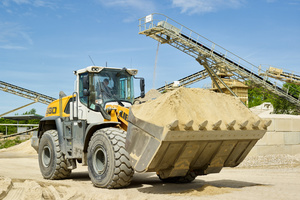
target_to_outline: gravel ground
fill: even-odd
[[[300,166],[300,154],[296,155],[278,154],[276,155],[254,156],[250,156],[245,158],[245,160],[237,167],[243,168],[262,167],[283,167],[292,166],[290,167],[296,166]]]
[[[87,168],[79,165],[77,169],[73,170],[70,178],[55,181],[43,179],[39,170],[37,156],[35,152],[30,149],[24,150],[28,144],[24,143],[19,146],[0,151],[0,199],[8,200],[57,199],[71,200],[80,199],[93,200],[91,199],[112,200],[118,199],[123,200],[206,200],[214,199],[215,200],[246,200],[261,199],[284,200],[295,200],[300,199],[300,154],[295,156],[287,155],[279,155],[257,156],[247,157],[238,168],[224,168],[220,173],[197,177],[196,180],[188,184],[166,184],[160,181],[155,173],[135,174],[130,186],[126,188],[113,190],[97,188],[93,186],[88,175]]]

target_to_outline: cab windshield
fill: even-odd
[[[89,96],[85,100],[81,99],[82,103],[86,102],[86,106],[93,110],[98,110],[97,107],[99,105],[103,107],[108,103],[112,103],[121,104],[121,105],[125,102],[132,104],[134,100],[133,77],[126,72],[126,70],[114,69],[109,68],[105,68],[98,73],[89,73]],[[82,96],[84,95],[79,95]]]

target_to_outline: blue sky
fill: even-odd
[[[164,1],[136,0],[48,0],[0,0],[0,80],[54,97],[58,97],[58,93],[62,90],[67,94],[72,94],[75,77],[72,71],[92,65],[90,55],[97,66],[122,67],[135,68],[139,70],[139,76],[145,77],[147,90],[152,88],[153,71],[157,45],[157,41],[138,34],[138,19],[152,13],[162,13],[256,65],[272,65],[292,71],[299,72],[300,55],[300,0],[251,0],[168,0]],[[155,86],[158,87],[203,69],[194,59],[168,45],[164,44],[159,47]],[[0,91],[0,114],[31,102],[30,100]],[[39,103],[16,112],[22,113],[36,107],[38,114],[44,115],[47,106]],[[203,87],[205,83],[199,82],[193,87]]]

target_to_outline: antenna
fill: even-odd
[[[96,66],[90,55],[89,56],[89,57],[94,67],[95,66]]]

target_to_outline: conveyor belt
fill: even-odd
[[[300,76],[294,73],[287,72],[282,69],[280,69],[273,67],[269,67],[269,69],[264,73],[260,75],[263,75],[279,80],[289,83],[294,83],[292,84],[300,85]]]
[[[30,90],[24,88],[11,84],[1,81],[0,82],[0,90],[23,97],[29,99],[33,100],[33,101],[42,103],[47,105],[51,103],[52,101],[56,100],[55,98]]]
[[[206,63],[210,69],[221,69],[232,74],[232,77],[240,81],[245,81],[249,80],[255,84],[266,89],[300,107],[299,97],[297,97],[285,90],[276,83],[266,79],[266,76],[260,76],[259,73],[264,73],[260,68],[245,60],[213,42],[164,15],[158,14],[153,14],[140,19],[139,20],[139,34],[143,34],[156,40],[163,44],[166,43],[193,57],[201,64]]]
[[[209,77],[209,76],[206,70],[202,70],[200,71],[185,77],[178,80],[180,84],[180,86],[185,86],[185,87],[192,84],[204,79],[208,77]],[[170,84],[166,84],[166,85],[159,88],[157,90],[160,92],[164,91],[167,88],[172,88],[173,83],[168,83]]]
[[[216,56],[220,57],[224,59],[232,65],[233,65],[242,70],[246,72],[250,76],[254,76],[256,78],[262,80],[260,81],[264,81],[263,77],[252,72],[236,63],[227,58],[223,58],[223,56],[218,53],[213,51],[209,48],[203,45],[198,42],[194,41],[193,39],[189,39],[188,37],[183,34],[179,34],[183,37],[190,40],[196,44],[202,47],[211,52]],[[265,82],[269,84],[273,87],[280,91],[285,93],[286,92],[279,87],[270,82],[271,81],[265,80]],[[287,73],[283,72],[281,75],[282,77],[287,76],[288,76]],[[297,97],[294,97],[293,94],[289,94],[293,97],[297,100]],[[270,76],[270,73],[267,73],[269,77],[273,77],[274,79],[274,76]],[[300,84],[300,81],[299,82]]]

